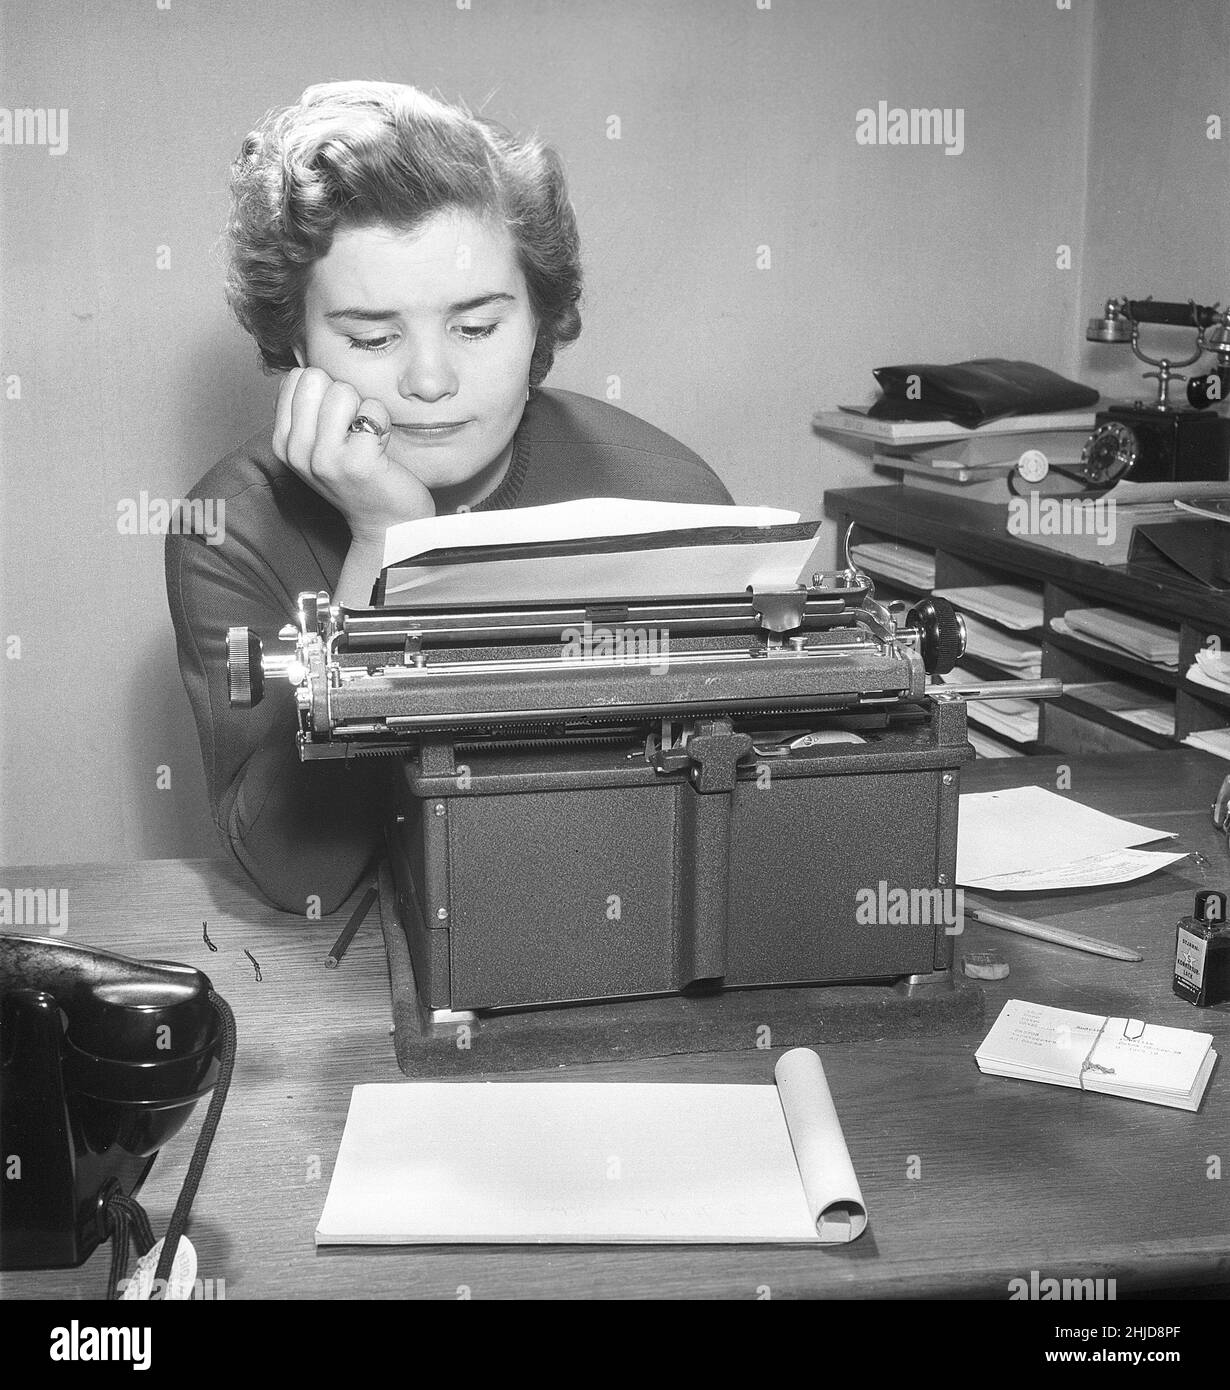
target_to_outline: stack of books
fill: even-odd
[[[974,431],[940,421],[893,421],[872,419],[853,407],[841,407],[835,411],[821,411],[812,422],[818,431],[872,441],[871,464],[878,470],[891,472],[909,485],[974,499],[1002,502],[1008,499],[1006,479],[1025,452],[1039,451],[1051,466],[1071,467],[1078,464],[1093,427],[1094,413],[1085,411],[1011,417],[987,423]]]

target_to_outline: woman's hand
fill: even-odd
[[[297,368],[288,373],[279,392],[272,443],[274,454],[346,517],[354,543],[382,543],[386,529],[394,524],[435,514],[435,503],[428,489],[414,473],[386,457],[390,416],[380,400],[362,399],[352,386],[333,379],[319,368]],[[349,427],[357,415],[365,415],[387,432],[380,437],[365,431],[351,433]]]

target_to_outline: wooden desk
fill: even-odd
[[[867,1234],[846,1247],[460,1247],[315,1250],[313,1239],[354,1083],[400,1081],[389,1033],[389,995],[380,933],[371,918],[337,971],[322,964],[348,908],[324,923],[306,923],[259,904],[227,863],[202,861],[4,870],[0,884],[67,888],[70,937],[122,952],[180,960],[205,969],[237,1014],[240,1052],[232,1090],[190,1221],[202,1278],[225,1279],[225,1298],[456,1298],[462,1285],[475,1297],[757,1298],[764,1285],[777,1297],[981,1296],[1004,1299],[1016,1277],[1115,1278],[1119,1292],[1230,1283],[1230,1172],[1219,1182],[1207,1177],[1209,1155],[1230,1159],[1229,1011],[1193,1009],[1171,994],[1174,926],[1199,886],[1230,884],[1230,860],[1207,811],[1226,764],[1185,750],[1070,761],[1073,798],[1178,833],[1180,847],[1206,853],[1215,867],[1207,876],[1187,862],[1140,883],[1021,902],[1021,911],[1143,950],[1143,964],[1123,964],[970,924],[966,945],[998,947],[1012,965],[1008,980],[987,985],[987,1025],[1011,996],[1211,1031],[1222,1055],[1199,1114],[979,1074],[972,1055],[983,1034],[825,1046],[823,1058],[871,1218]],[[750,1052],[526,1073],[523,1079],[769,1082],[776,1053]],[[5,1298],[101,1297],[106,1259],[97,1254],[80,1270],[7,1274],[0,1285]],[[157,1234],[165,1229],[204,1107],[158,1160],[142,1193]],[[1055,788],[1057,759],[971,764],[962,774],[966,789],[983,790],[1028,782]],[[202,919],[218,951],[211,955],[202,941]],[[259,984],[245,946],[261,965]]]

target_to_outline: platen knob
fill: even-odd
[[[232,627],[227,629],[227,674],[230,706],[247,708],[259,704],[263,696],[263,647],[258,636],[245,627]]]
[[[932,675],[943,675],[950,672],[965,652],[966,634],[963,619],[950,602],[942,598],[930,597],[923,600],[909,611],[906,625],[921,632],[920,651],[926,671]]]

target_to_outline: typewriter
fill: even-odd
[[[297,620],[278,635],[290,650],[264,654],[258,637],[242,626],[227,632],[231,704],[253,705],[271,679],[288,678],[296,688],[299,754],[304,760],[394,757],[397,807],[387,835],[398,906],[422,1008],[443,1014],[762,986],[950,980],[957,829],[960,764],[974,756],[966,736],[965,699],[1059,694],[1057,682],[1004,681],[963,688],[935,682],[964,653],[964,625],[944,600],[926,599],[910,610],[878,601],[870,578],[853,566],[792,587],[633,602],[341,608],[325,592],[301,595]]]

